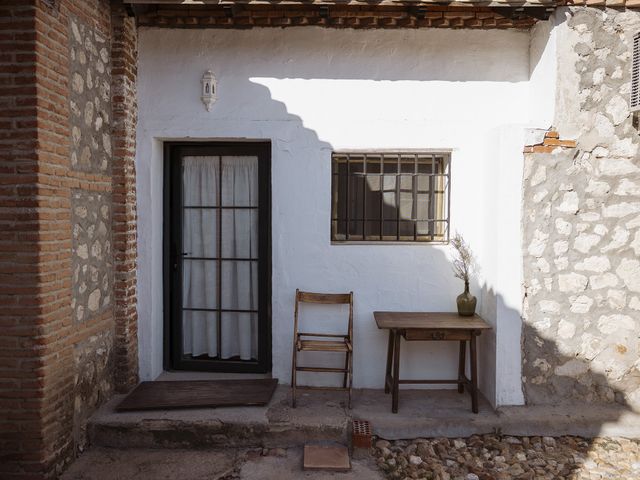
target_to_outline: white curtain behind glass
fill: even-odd
[[[247,260],[258,257],[258,210],[248,209],[223,209],[221,221],[221,246],[222,258],[235,258],[244,260],[218,262],[214,260],[184,260],[183,265],[183,308],[209,308],[227,310],[258,310],[257,261]],[[184,206],[218,206],[218,185],[222,185],[221,197],[223,206],[243,207],[258,206],[258,166],[256,157],[185,157],[183,176]],[[184,310],[183,315],[183,352],[195,356],[206,355],[225,359],[237,356],[244,360],[256,359],[257,355],[257,314],[240,312],[221,312],[221,353],[217,349],[218,321],[216,312]],[[184,208],[183,247],[187,257],[217,257],[217,209],[194,209]],[[217,266],[221,264],[221,306],[217,298]]]

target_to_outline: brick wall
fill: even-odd
[[[40,203],[35,194],[37,174],[36,136],[35,35],[35,7],[28,2],[16,2],[0,5],[0,243],[1,247],[0,260],[0,346],[0,476],[5,476],[16,469],[15,463],[37,461],[43,445],[41,436],[42,424],[40,409],[43,380],[38,373],[40,342],[36,336],[40,331],[37,326],[41,312],[38,286],[42,280],[50,280],[56,277],[40,271],[38,267],[39,257],[38,207]],[[46,233],[42,240],[50,238]]]
[[[0,75],[0,245],[0,429],[0,478],[55,478],[84,443],[84,427],[89,416],[115,389],[117,368],[119,386],[123,389],[137,382],[135,291],[135,198],[133,161],[135,122],[135,99],[125,98],[134,91],[135,27],[119,2],[104,0],[12,1],[0,5],[1,34]],[[111,62],[111,40],[115,57]]]
[[[568,148],[576,148],[576,141],[572,140],[560,139],[558,132],[551,130],[544,133],[543,141],[538,144],[534,145],[525,146],[524,151],[525,154],[538,153],[552,153],[557,147]]]
[[[122,5],[114,2],[112,14],[112,59],[113,139],[114,147],[113,170],[113,201],[114,205],[113,242],[116,265],[114,288],[115,303],[116,341],[116,388],[122,392],[138,382],[137,322],[136,297],[136,259],[137,255],[135,155],[135,141],[137,117],[136,85],[137,73],[137,32],[134,18],[127,16]]]

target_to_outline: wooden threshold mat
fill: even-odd
[[[188,408],[207,408],[238,406],[259,406],[266,405],[270,400],[278,383],[278,379],[247,379],[245,380],[224,380],[174,381],[160,381],[142,382],[116,407],[116,411]]]

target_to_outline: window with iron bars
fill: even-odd
[[[332,208],[331,241],[336,242],[445,242],[449,239],[450,154],[446,152],[372,152],[333,152],[332,157]]]

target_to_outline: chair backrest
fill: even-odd
[[[353,328],[353,292],[345,293],[324,293],[306,292],[296,289],[296,293],[294,319],[294,337],[298,332],[298,327],[299,303],[305,303],[342,305],[347,304],[349,305],[348,327],[348,335],[350,339],[352,338]]]
[[[352,292],[348,293],[322,293],[304,292],[296,289],[296,298],[298,302],[308,303],[331,304],[350,304],[352,301]]]

